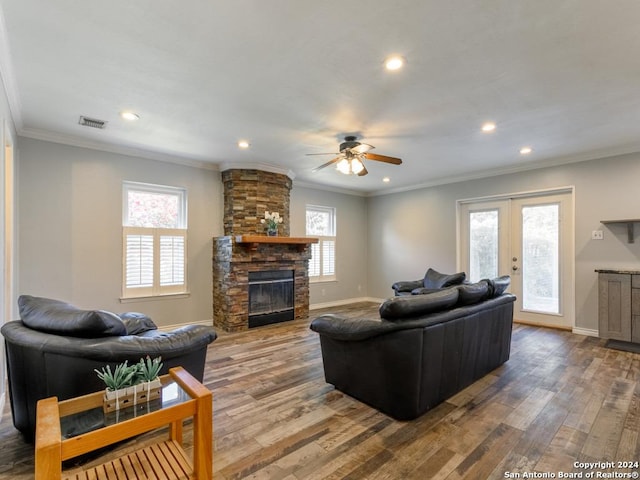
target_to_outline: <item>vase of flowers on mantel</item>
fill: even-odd
[[[268,236],[278,236],[278,228],[279,224],[283,223],[283,219],[278,212],[273,212],[265,211],[264,217],[261,222],[265,227]]]

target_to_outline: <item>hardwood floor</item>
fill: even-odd
[[[568,472],[583,473],[600,471],[630,473],[639,469],[574,468],[574,462],[635,461],[640,460],[640,355],[605,348],[602,340],[549,329],[514,324],[511,358],[506,364],[421,417],[411,422],[397,422],[325,384],[318,336],[309,330],[307,319],[234,334],[222,334],[209,348],[204,383],[214,392],[214,478],[228,480],[245,478],[294,480],[321,479],[490,479],[523,477],[524,472]],[[7,405],[0,426],[0,479],[32,478],[33,466],[32,446],[24,443],[12,425]],[[377,304],[359,304],[330,310],[354,316],[377,315]],[[152,440],[151,434],[105,454],[101,461]]]

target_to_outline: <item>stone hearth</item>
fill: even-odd
[[[311,255],[309,244],[318,241],[314,239],[289,237],[289,197],[292,181],[287,175],[256,170],[231,169],[222,172],[224,191],[224,236],[213,238],[213,308],[214,326],[230,332],[241,331],[249,328],[249,272],[280,271],[294,271],[294,319],[308,316],[309,300],[308,261]],[[278,212],[284,220],[279,229],[279,237],[267,237],[260,221],[265,211]]]

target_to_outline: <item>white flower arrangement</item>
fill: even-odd
[[[277,231],[278,225],[283,223],[283,219],[278,212],[273,212],[265,211],[264,218],[260,222],[265,225],[265,228],[270,231]]]

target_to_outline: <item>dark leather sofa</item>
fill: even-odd
[[[508,360],[510,353],[514,295],[504,292],[510,282],[507,277],[451,287],[430,294],[393,297],[380,306],[380,319],[348,318],[330,314],[312,320],[310,328],[319,334],[326,381],[345,393],[369,405],[398,420],[408,420],[416,418],[482,377]]]
[[[94,371],[108,365],[113,369],[116,364],[127,361],[131,364],[148,355],[153,358],[161,356],[163,364],[161,374],[167,373],[169,368],[182,366],[201,382],[203,377],[207,346],[216,339],[216,333],[212,326],[190,325],[168,332],[160,332],[150,318],[138,313],[127,313],[119,315],[101,310],[82,310],[61,301],[24,295],[18,301],[21,320],[8,322],[0,329],[5,341],[9,382],[9,392],[14,426],[23,433],[27,441],[32,441],[35,430],[36,405],[38,400],[56,395],[61,400],[101,390],[105,388]]]
[[[392,286],[395,296],[414,295],[430,293],[450,286],[462,284],[466,280],[466,276],[465,272],[460,272],[452,274],[443,274],[431,268],[429,268],[422,279],[406,281],[401,281],[395,282]]]

